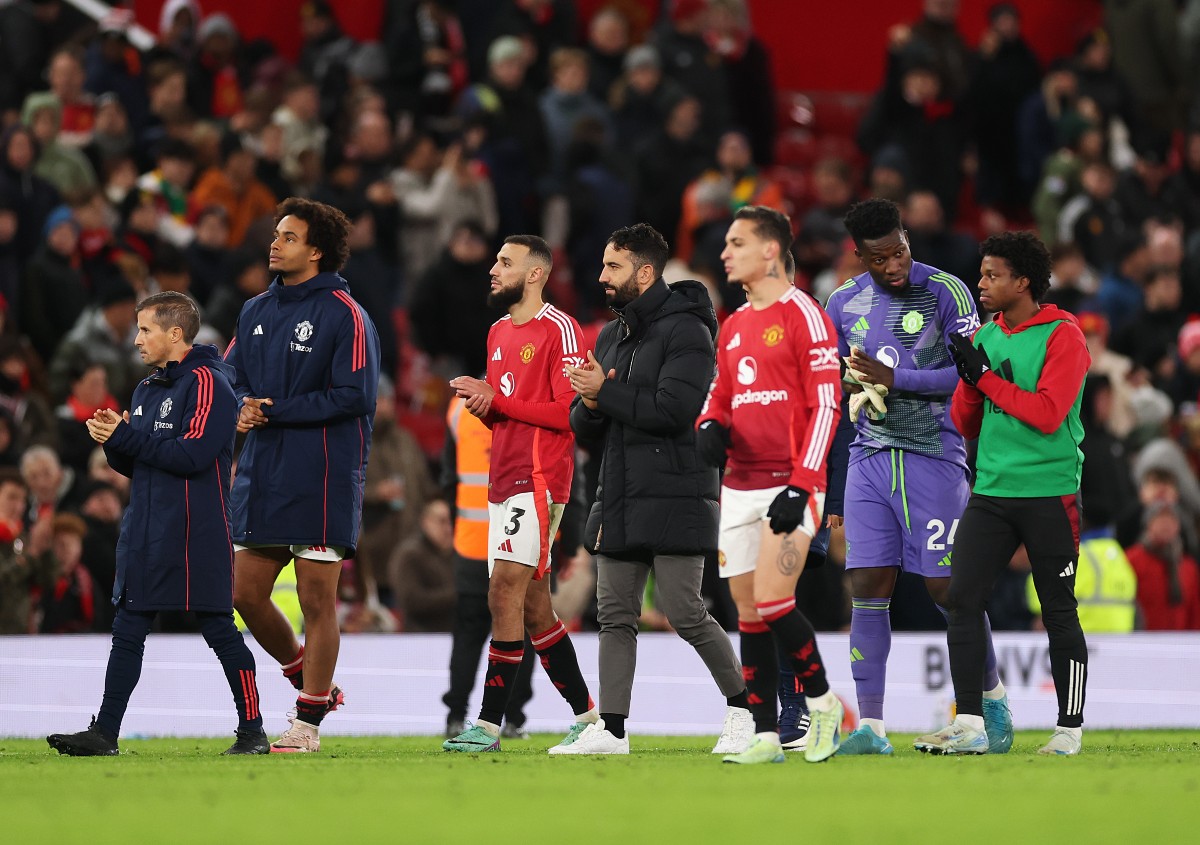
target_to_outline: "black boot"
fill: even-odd
[[[260,729],[256,731],[238,729],[235,742],[222,755],[245,755],[268,754],[270,750],[270,744],[265,732]]]
[[[72,756],[115,756],[120,754],[116,737],[111,737],[98,725],[93,717],[87,730],[73,734],[53,734],[46,737],[49,745],[61,754]]]

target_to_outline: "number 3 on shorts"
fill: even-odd
[[[930,533],[927,543],[927,549],[934,551],[944,551],[947,545],[953,546],[957,529],[959,524],[959,518],[952,521],[945,543],[939,542],[946,532],[946,527],[943,521],[936,519],[930,519],[926,526]]]
[[[520,519],[526,512],[525,510],[515,506],[510,509],[510,523],[504,527],[504,533],[509,536],[515,536],[520,529]]]

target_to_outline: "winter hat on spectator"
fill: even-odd
[[[525,49],[521,39],[515,36],[508,35],[496,38],[488,48],[488,65],[493,66],[507,60],[525,57]]]
[[[1081,331],[1084,335],[1093,334],[1097,334],[1107,339],[1109,332],[1109,325],[1108,321],[1104,315],[1092,312],[1083,312],[1076,317]]]
[[[1188,358],[1193,352],[1200,348],[1200,321],[1192,321],[1184,324],[1181,328],[1178,335],[1178,349],[1180,357],[1184,359]]]
[[[634,47],[628,51],[623,63],[623,69],[628,72],[639,68],[648,67],[659,68],[661,64],[658,52],[653,45],[643,44]]]
[[[43,236],[48,237],[53,230],[63,223],[68,223],[74,226],[77,233],[80,229],[79,223],[73,216],[70,208],[65,205],[60,205],[51,211],[47,217],[43,230]]]
[[[232,19],[224,13],[215,13],[205,17],[198,30],[198,39],[201,43],[211,36],[222,34],[234,40],[238,40],[238,32]]]
[[[99,292],[98,303],[101,308],[106,308],[110,306],[126,302],[137,302],[137,294],[132,286],[123,279],[112,279],[107,282]]]

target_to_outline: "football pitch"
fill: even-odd
[[[1084,753],[1075,758],[1043,758],[1034,754],[1047,732],[1019,732],[1011,754],[996,757],[934,758],[912,751],[911,735],[893,734],[894,756],[837,758],[823,764],[807,764],[795,753],[783,765],[731,766],[710,754],[712,738],[633,736],[630,757],[549,757],[544,751],[560,737],[542,733],[527,741],[507,741],[501,754],[446,754],[435,737],[327,737],[320,754],[232,758],[217,756],[233,740],[193,739],[125,740],[117,758],[62,758],[41,741],[0,739],[0,798],[7,841],[43,843],[399,842],[408,843],[622,843],[846,843],[1025,842],[1156,845],[1195,842],[1200,803],[1200,731],[1091,731],[1084,734]]]

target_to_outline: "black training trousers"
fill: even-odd
[[[1008,565],[1019,544],[1025,544],[1049,642],[1050,664],[1059,704],[1058,726],[1075,728],[1082,725],[1087,669],[1087,651],[1074,593],[1079,543],[1078,496],[1023,498],[1002,498],[972,493],[960,523],[955,544],[947,608],[949,614],[948,646],[958,713],[981,716],[986,643],[984,611],[997,578]]]

